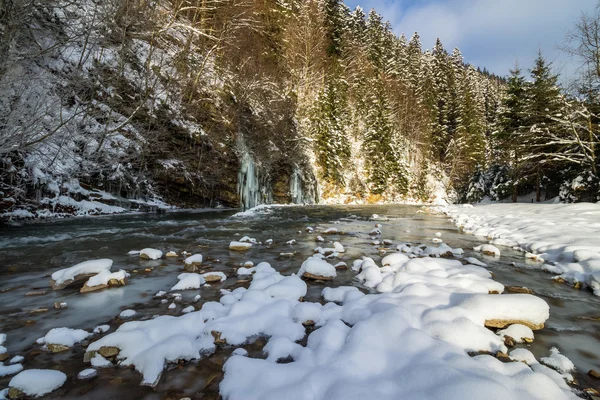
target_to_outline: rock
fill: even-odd
[[[48,312],[48,309],[46,308],[38,308],[30,311],[31,314],[40,313]]]
[[[58,344],[47,344],[47,347],[51,353],[57,353],[69,350],[69,347],[64,345]]]
[[[226,345],[226,340],[221,338],[222,333],[217,331],[211,331],[211,334],[214,338],[214,344],[217,345]]]
[[[10,354],[8,353],[4,353],[0,354],[0,362],[3,362],[9,358],[10,358]]]
[[[115,287],[124,286],[129,282],[126,276],[121,279],[111,279],[105,284],[98,285],[94,286],[89,286],[87,281],[81,289],[80,288],[80,293],[86,293],[93,292],[106,289],[111,287]]]
[[[600,392],[597,390],[593,388],[587,388],[582,390],[584,391],[584,392],[591,396],[597,397],[600,396]]]
[[[35,291],[31,291],[26,293],[25,296],[38,296],[47,294],[47,291],[43,290],[39,290]]]
[[[516,344],[515,340],[511,337],[507,335],[505,335],[504,338],[504,344],[508,347],[514,347]]]
[[[204,275],[205,282],[210,283],[222,282],[222,278],[220,275],[208,273]]]
[[[186,264],[188,263],[184,264],[184,271],[186,272],[195,273],[200,269],[200,265],[192,264]]]
[[[582,287],[582,283],[580,281],[576,281],[573,285],[574,288],[578,290],[580,290]]]
[[[8,394],[8,398],[11,399],[18,399],[25,398],[26,395],[23,392],[16,388],[9,388]]]
[[[168,257],[178,257],[177,253],[173,251],[168,251],[170,252],[167,252],[165,256]]]
[[[116,356],[119,354],[120,350],[119,348],[111,346],[105,346],[98,349],[100,350],[86,352],[84,355],[84,362],[88,363],[98,354],[105,358],[111,358]]]
[[[588,375],[596,379],[600,379],[600,372],[597,371],[592,369],[588,371]]]
[[[60,309],[67,308],[67,303],[65,302],[55,302],[54,304],[54,308],[56,309]]]
[[[347,270],[348,268],[347,264],[344,262],[340,262],[333,266],[337,269],[335,270]]]
[[[302,276],[302,278],[307,279],[309,279],[317,281],[329,281],[333,279],[333,277],[332,276],[326,277],[312,274],[308,272],[304,272]]]
[[[566,281],[562,278],[558,276],[556,276],[552,278],[555,282],[562,284],[566,283],[564,282]]]
[[[499,294],[501,293],[496,290],[491,290],[487,293],[495,295]]]
[[[505,289],[507,292],[516,293],[530,294],[534,294],[534,291],[531,289],[525,287],[515,286],[506,286]]]
[[[304,327],[313,326],[315,325],[315,321],[311,320],[308,320],[302,323]]]
[[[454,258],[454,254],[450,251],[448,251],[439,255],[441,256],[439,257],[444,258]]]
[[[88,273],[84,274],[76,275],[73,279],[65,280],[64,282],[58,283],[55,281],[51,279],[50,282],[50,286],[51,286],[53,290],[61,290],[75,283],[79,282],[86,281],[93,276],[94,276],[98,273]]]
[[[105,358],[109,358],[117,356],[119,354],[120,350],[119,348],[111,346],[104,346],[99,349],[98,352],[101,355]]]
[[[499,328],[503,329],[513,324],[519,324],[524,325],[528,327],[533,330],[540,330],[544,328],[544,323],[536,324],[529,322],[531,321],[517,320],[504,320],[494,319],[492,320],[485,320],[484,325],[489,328]]]
[[[508,354],[505,353],[500,351],[498,351],[495,353],[495,357],[499,360],[503,362],[512,362],[512,361]]]

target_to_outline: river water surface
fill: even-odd
[[[67,327],[91,330],[99,324],[111,324],[111,332],[122,323],[117,317],[122,310],[132,308],[139,312],[135,319],[146,319],[158,314],[181,315],[181,310],[191,304],[199,308],[204,301],[218,300],[220,289],[242,286],[232,271],[242,263],[266,261],[284,274],[296,273],[302,262],[314,252],[316,233],[307,233],[305,227],[322,228],[337,227],[343,234],[325,238],[339,241],[347,248],[341,259],[351,265],[353,260],[364,255],[380,260],[380,252],[368,235],[374,226],[373,214],[379,215],[377,222],[383,225],[381,239],[393,240],[393,246],[405,242],[430,244],[437,231],[448,245],[465,249],[465,257],[473,256],[487,263],[496,280],[504,284],[530,287],[551,305],[550,317],[544,330],[536,332],[535,342],[527,346],[538,358],[548,355],[550,347],[555,346],[574,362],[579,373],[577,377],[584,387],[595,385],[585,375],[589,369],[600,370],[600,299],[587,291],[579,291],[552,281],[551,276],[526,263],[523,254],[505,248],[500,259],[487,258],[469,250],[485,240],[460,233],[446,217],[424,213],[418,206],[317,206],[269,208],[248,216],[236,216],[233,210],[185,211],[156,215],[124,215],[51,221],[17,226],[0,226],[0,332],[8,335],[6,346],[11,355],[25,355],[24,368],[56,368],[68,374],[68,383],[47,398],[125,399],[179,399],[185,397],[196,399],[217,398],[222,365],[232,350],[222,349],[212,356],[197,362],[170,366],[156,388],[139,387],[141,377],[132,369],[114,368],[100,370],[97,378],[87,381],[76,380],[77,373],[90,365],[83,363],[84,344],[77,345],[68,351],[56,354],[45,352],[34,342],[54,327]],[[169,290],[177,281],[177,276],[183,269],[182,257],[151,261],[128,255],[129,251],[146,247],[202,254],[212,270],[224,272],[230,277],[223,283],[184,292],[182,300],[172,311],[153,295],[160,290]],[[81,295],[76,287],[51,292],[48,283],[51,272],[94,258],[109,258],[114,261],[113,270],[126,269],[131,275],[128,286]],[[358,285],[352,271],[341,271],[332,283],[308,283],[307,301],[320,301],[320,293],[324,286]],[[248,235],[262,242],[273,238],[272,246],[259,245],[244,253],[228,251],[228,243]],[[251,356],[260,357],[263,341],[245,346]],[[67,309],[53,309],[54,302],[67,302]],[[10,377],[0,378],[0,389],[8,385]],[[45,295],[25,296],[28,292],[46,290]],[[192,302],[197,293],[203,296],[198,303]],[[296,244],[285,244],[295,238]]]

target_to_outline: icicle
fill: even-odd
[[[296,204],[300,204],[304,203],[304,199],[303,192],[302,182],[299,170],[295,169],[290,178],[290,191],[292,203]]]

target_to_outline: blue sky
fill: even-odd
[[[465,61],[477,66],[486,67],[491,71],[500,75],[506,75],[517,60],[522,69],[528,69],[540,46],[547,59],[553,62],[555,71],[562,74],[561,80],[565,82],[577,72],[578,64],[564,55],[558,48],[564,41],[566,35],[582,12],[592,12],[597,0],[344,0],[351,9],[359,5],[367,12],[374,7],[387,20],[391,22],[396,34],[405,33],[408,38],[418,30],[424,49],[432,48],[438,36],[449,52],[455,47],[459,47],[465,57]]]

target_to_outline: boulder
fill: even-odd
[[[544,328],[544,323],[536,324],[532,322],[523,320],[519,320],[503,319],[505,320],[497,319],[493,319],[489,320],[485,320],[484,325],[489,328],[498,328],[502,329],[506,328],[511,325],[516,324],[520,324],[528,327],[533,330],[540,330]]]

